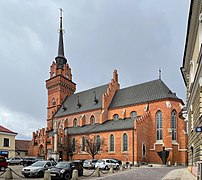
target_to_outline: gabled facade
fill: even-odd
[[[187,110],[188,130],[189,137],[188,140],[188,164],[193,167],[193,172],[194,170],[196,174],[197,162],[202,161],[202,145],[201,132],[196,132],[196,128],[202,126],[202,86],[202,60],[201,62],[202,49],[201,45],[202,41],[202,0],[192,0],[190,4],[190,9],[188,23],[185,48],[184,51],[183,64],[181,70],[184,80],[186,87],[186,106]]]
[[[4,156],[9,158],[15,156],[15,136],[18,134],[0,125],[0,156]]]
[[[66,79],[65,75],[66,71],[69,67],[63,53],[63,59],[61,64],[57,75],[52,77],[46,81],[48,84],[48,110],[47,127],[33,133],[32,146],[34,156],[43,156],[46,158],[52,157],[56,159],[62,158],[66,160],[70,158],[67,152],[69,148],[68,141],[77,142],[77,146],[74,147],[74,152],[73,159],[90,159],[91,157],[85,150],[85,136],[95,137],[99,140],[104,140],[103,146],[95,157],[96,159],[107,158],[116,158],[126,162],[136,163],[143,162],[162,163],[157,154],[164,147],[170,151],[169,160],[173,162],[177,162],[184,165],[187,161],[187,143],[186,124],[184,120],[181,116],[183,102],[165,84],[161,79],[159,79],[122,89],[120,89],[117,70],[114,70],[111,81],[107,84],[84,91],[75,93],[76,86],[71,79]],[[62,81],[51,81],[58,75]],[[54,97],[56,101],[55,106],[51,105],[51,101]],[[59,39],[59,47],[63,38],[60,32]],[[51,67],[56,65],[57,71],[57,56]],[[64,50],[64,46],[59,48]]]

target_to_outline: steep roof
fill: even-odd
[[[173,94],[172,92],[165,84],[161,79],[157,79],[152,81],[140,84],[122,89],[116,91],[115,95],[111,103],[109,108],[113,108],[130,105],[148,102],[161,99],[168,98],[179,99],[174,92]]]
[[[102,124],[85,125],[81,127],[69,127],[68,130],[68,134],[72,135],[81,134],[87,134],[100,132],[111,131],[120,130],[133,129],[134,127],[134,119],[128,118],[127,118],[123,120],[110,120],[106,121]]]
[[[116,91],[116,92],[109,107],[110,108],[114,108],[124,106],[132,105],[136,104],[149,102],[167,98],[177,99],[180,100],[165,84],[161,79],[156,79],[158,80],[155,80],[136,85],[122,89]],[[61,108],[57,111],[55,117],[58,117],[81,112],[101,108],[102,104],[102,96],[106,91],[108,84],[101,86],[91,89],[74,94],[66,98],[63,103]],[[94,91],[96,94],[96,98],[98,99],[98,103],[95,103],[94,100],[95,96]],[[77,106],[78,100],[79,98],[79,103],[81,104],[81,108]]]
[[[0,125],[0,134],[1,132],[8,133],[9,133],[17,135],[17,133],[10,130]]]
[[[66,98],[63,103],[61,108],[56,112],[55,117],[58,117],[71,114],[95,109],[100,108],[101,108],[102,104],[102,94],[104,94],[105,93],[108,86],[108,84],[101,86],[91,89],[77,93],[74,94]],[[96,93],[96,99],[98,100],[97,104],[95,101],[94,103],[95,95]],[[79,106],[81,107],[77,106],[78,102],[78,99],[81,106]],[[65,108],[65,109],[63,108],[64,106]]]

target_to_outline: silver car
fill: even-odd
[[[23,159],[19,157],[12,157],[6,160],[7,161],[9,165],[20,164],[21,164],[21,163]]]
[[[44,174],[45,170],[50,169],[50,168],[55,166],[56,164],[56,162],[54,161],[38,161],[36,162],[31,165],[27,167],[24,167],[21,172],[25,177],[44,177]]]

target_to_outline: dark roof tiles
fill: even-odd
[[[125,118],[127,119],[119,120],[109,120],[105,122],[102,124],[98,124],[98,123],[91,125],[87,125],[80,127],[81,126],[75,127],[69,127],[68,129],[68,133],[72,135],[81,134],[97,133],[98,132],[113,131],[118,130],[133,129],[134,127],[134,120],[133,120],[130,118]]]
[[[176,95],[176,94],[171,92],[171,90],[166,86],[162,80],[158,79],[159,80],[156,80],[140,84],[122,89],[116,91],[115,95],[111,103],[109,108],[113,108],[130,105],[148,102],[156,100],[158,100],[166,98],[170,98],[179,99]]]

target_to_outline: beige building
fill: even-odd
[[[186,104],[187,110],[188,130],[188,165],[192,167],[192,171],[195,175],[197,168],[197,162],[202,161],[202,132],[196,132],[202,130],[202,63],[201,59],[202,55],[202,49],[201,45],[202,41],[202,0],[192,0],[190,3],[190,9],[188,21],[186,40],[184,52],[183,63],[181,70],[184,80],[186,87]]]
[[[15,155],[15,138],[17,134],[17,133],[14,132],[0,125],[0,154],[1,156],[10,157],[14,157]]]

